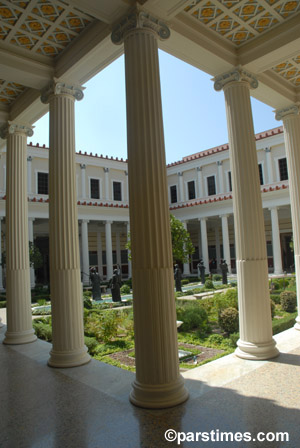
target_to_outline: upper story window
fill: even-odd
[[[99,179],[92,179],[94,178],[90,179],[90,195],[92,199],[100,199],[100,183]]]
[[[278,160],[279,169],[279,173],[280,181],[288,180],[288,176],[287,159],[285,158],[283,158]]]
[[[170,192],[171,204],[176,203],[177,203],[177,187],[178,186],[174,185],[170,187]]]
[[[260,164],[262,163],[258,164],[259,173],[260,185],[263,185],[264,183],[263,175],[262,164]]]
[[[113,200],[117,201],[121,201],[122,199],[122,195],[121,182],[118,182],[114,181],[113,184]]]
[[[49,194],[48,179],[48,173],[38,172],[37,175],[37,193],[40,194],[48,195]]]
[[[229,190],[231,193],[232,189],[232,182],[231,171],[228,171],[228,180]]]
[[[190,181],[187,183],[188,191],[188,199],[191,200],[196,198],[195,183],[195,181]]]
[[[216,187],[215,176],[211,176],[207,177],[207,187],[208,195],[215,195],[216,193]]]

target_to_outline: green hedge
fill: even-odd
[[[0,308],[6,308],[6,301],[0,301]]]
[[[290,315],[278,320],[276,318],[276,321],[273,321],[272,325],[273,329],[273,333],[274,335],[279,333],[283,331],[293,327],[295,323],[295,319],[297,316],[297,312],[293,313],[290,314]]]

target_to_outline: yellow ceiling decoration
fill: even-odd
[[[24,87],[19,84],[2,80],[0,78],[0,104],[6,104],[8,105],[12,103],[25,89],[25,87]]]
[[[279,64],[271,69],[273,70],[273,71],[286,80],[287,80],[295,86],[300,86],[300,55],[297,56],[289,60]]]

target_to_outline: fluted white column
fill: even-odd
[[[82,199],[85,199],[86,197],[86,165],[84,164],[80,164],[81,172],[81,193]]]
[[[280,235],[279,224],[278,213],[278,209],[277,207],[273,207],[271,208],[270,209],[271,213],[272,233],[272,242],[273,256],[274,270],[274,274],[281,274],[283,273],[282,262],[281,250]]]
[[[1,264],[2,256],[2,235],[1,231],[2,217],[0,217],[0,291],[3,291],[3,272],[2,274],[3,269]]]
[[[105,199],[110,201],[111,197],[109,185],[109,168],[105,167],[106,168],[103,168],[105,175],[104,173],[105,181]]]
[[[87,220],[82,220],[81,223],[81,233],[82,255],[82,280],[84,285],[88,285],[89,283],[89,256],[88,235],[88,225],[89,221]]]
[[[201,235],[201,239],[202,257],[203,263],[205,267],[205,273],[209,273],[209,257],[208,248],[207,229],[207,218],[203,218],[199,219],[200,223]]]
[[[219,267],[221,260],[221,255],[220,240],[220,236],[219,227],[217,224],[215,227],[215,237],[216,251],[217,269],[219,269]]]
[[[105,223],[105,227],[106,247],[106,278],[107,280],[112,278],[113,272],[113,266],[112,245],[112,236],[111,229],[112,221],[106,221]]]
[[[27,159],[27,190],[28,194],[31,194],[32,192],[32,160],[33,160],[32,156],[28,156]]]
[[[300,330],[300,216],[299,212],[300,208],[300,155],[299,151],[300,145],[300,109],[298,105],[293,105],[291,106],[276,112],[276,119],[283,121],[285,145],[289,177],[289,186],[291,206],[291,210],[293,234],[294,253],[297,291],[298,315],[296,319],[295,329]]]
[[[32,128],[30,126],[12,122],[8,122],[0,131],[0,136],[7,139],[7,175],[6,198],[6,286],[7,308],[7,329],[4,341],[7,344],[20,344],[32,342],[37,340],[32,327],[30,284],[29,249],[28,238],[28,213],[27,190],[27,136],[33,136]]]
[[[167,38],[170,32],[166,25],[144,12],[136,10],[129,17],[125,18],[112,34],[113,41],[120,44],[124,39],[127,110],[128,159],[129,181],[131,241],[134,300],[136,371],[136,378],[130,398],[133,403],[139,406],[153,408],[164,408],[176,405],[186,400],[188,395],[179,371],[172,254],[166,170],[158,55],[157,33],[162,38]]]
[[[190,274],[190,264],[188,263],[184,263],[183,268],[183,275],[188,276],[190,276],[191,272]],[[187,221],[182,221],[183,224],[186,231],[187,231]]]
[[[100,229],[101,228],[98,228],[97,233],[97,252],[98,268],[98,272],[101,278],[103,278],[103,270],[102,251],[102,233]]]
[[[178,176],[179,190],[179,202],[184,202],[185,200],[184,189],[183,176],[183,172],[178,172]]]
[[[223,165],[223,161],[217,161],[218,173],[218,194],[224,193],[225,189],[224,186],[224,182]]]
[[[125,182],[125,188],[124,201],[129,201],[129,197],[128,184],[128,171],[125,171],[125,177],[126,175]]]
[[[265,149],[266,157],[266,162],[268,179],[267,183],[271,184],[272,183],[274,182],[274,173],[273,169],[271,153],[271,149],[270,147],[266,147]]]
[[[49,239],[50,261],[50,278],[52,313],[52,331],[53,347],[50,353],[49,365],[55,367],[70,367],[77,366],[87,363],[90,359],[84,344],[82,287],[80,269],[76,182],[74,101],[83,99],[82,88],[72,86],[60,81],[56,80],[42,94],[41,100],[45,103],[49,103],[50,129],[49,174]]]
[[[222,230],[223,250],[223,256],[228,266],[228,272],[230,273],[232,272],[231,267],[230,247],[229,235],[228,224],[228,215],[223,215],[221,216],[222,224]]]
[[[132,276],[132,269],[131,254],[129,249],[128,252],[128,278],[131,278]],[[127,243],[129,240],[130,226],[128,222],[127,225]]]
[[[254,134],[250,97],[250,86],[254,88],[258,85],[257,80],[243,69],[238,68],[215,78],[215,90],[224,90],[228,130],[232,179],[236,248],[236,260],[238,280],[239,313],[240,321],[240,336],[236,352],[237,356],[248,359],[266,359],[274,357],[278,354],[272,334],[272,326],[269,293],[267,257],[263,212],[259,178],[257,166],[257,157]]]
[[[203,176],[202,171],[202,167],[197,167],[197,175],[198,193],[198,197],[201,198],[204,196]]]
[[[34,243],[34,237],[33,226],[34,218],[29,218],[28,225],[28,230],[29,242]],[[34,266],[30,266],[30,284],[31,288],[34,288],[35,286],[35,271]]]

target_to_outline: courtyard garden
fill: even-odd
[[[178,328],[178,338],[180,367],[182,371],[196,367],[220,357],[233,352],[239,337],[238,330],[238,301],[236,284],[222,285],[219,279],[213,280],[207,279],[204,286],[183,280],[184,286],[182,293],[175,293],[177,320],[182,322]],[[92,302],[90,291],[84,291],[84,321],[85,343],[91,356],[96,359],[131,371],[135,371],[134,334],[132,300],[129,295],[131,289],[125,288],[121,303],[112,303],[109,295],[104,296],[103,302]],[[270,282],[270,306],[272,315],[273,333],[276,334],[293,326],[296,315],[296,288],[295,277],[275,279]],[[37,300],[45,306],[45,316],[40,316],[35,319],[33,324],[38,337],[50,342],[52,338],[51,315],[51,308],[45,298]],[[191,295],[203,293],[211,294],[196,300],[190,300]]]

